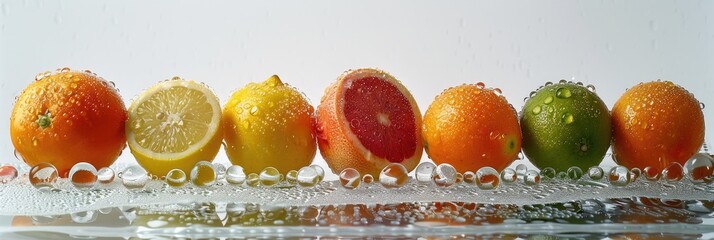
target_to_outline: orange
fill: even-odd
[[[704,117],[698,100],[685,89],[669,81],[654,81],[656,82],[641,83],[626,91],[615,104],[612,110],[613,136],[612,143],[615,160],[618,164],[631,168],[636,167],[642,169],[649,166],[655,167],[661,170],[667,167],[671,163],[676,162],[683,164],[699,150],[703,143],[705,128]]]
[[[407,89],[395,78],[384,71],[373,69],[359,69],[347,71],[339,77],[336,82],[328,87],[317,109],[317,136],[320,152],[333,172],[338,173],[347,168],[353,168],[364,174],[370,174],[377,177],[382,169],[390,163],[400,163],[409,171],[413,170],[420,161],[423,150],[423,142],[420,129],[422,120],[422,116],[414,99]]]
[[[43,162],[52,163],[62,177],[66,177],[72,166],[79,162],[87,162],[98,168],[110,166],[118,157],[125,146],[126,140],[124,129],[128,116],[127,111],[119,94],[112,84],[92,73],[71,71],[68,67],[51,74],[38,75],[37,80],[33,82],[19,95],[12,112],[10,130],[12,142],[16,150],[30,166]]]
[[[428,155],[436,164],[448,163],[455,167],[459,172],[476,171],[483,167],[489,166],[501,171],[516,159],[521,148],[521,132],[516,112],[498,90],[485,88],[483,84],[466,84],[447,89],[434,99],[424,116],[423,133],[425,141],[425,148]]]

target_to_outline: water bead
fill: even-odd
[[[347,168],[343,170],[342,170],[339,175],[340,182],[343,187],[348,189],[352,189],[356,188],[360,185],[361,181],[361,176],[359,172],[355,169],[353,168]]]
[[[367,185],[371,185],[374,181],[374,177],[370,174],[365,174],[362,178],[362,182]]]
[[[76,189],[88,189],[94,187],[96,183],[97,179],[97,172],[96,168],[92,165],[86,162],[79,162],[72,167],[69,174],[69,179]]]
[[[567,169],[567,175],[570,180],[578,180],[583,176],[583,172],[582,171],[579,167],[575,166],[573,166]]]
[[[297,184],[303,187],[313,187],[316,185],[320,182],[320,178],[316,169],[311,166],[307,166],[309,167],[304,167],[299,170],[297,174]]]
[[[186,184],[188,181],[187,177],[184,171],[180,169],[173,169],[168,172],[165,179],[166,183],[170,186],[175,187],[180,187]]]
[[[427,183],[432,181],[432,174],[436,166],[434,163],[430,162],[421,162],[416,168],[414,172],[415,176],[415,177],[418,182]]]
[[[558,172],[557,177],[557,178],[565,180],[569,179],[569,177],[566,171],[562,171],[564,172]]]
[[[259,175],[260,180],[262,185],[265,186],[272,186],[278,184],[280,181],[281,176],[280,171],[273,167],[267,167],[261,171]]]
[[[696,183],[708,183],[714,181],[714,163],[712,157],[705,153],[697,153],[685,163],[684,167],[687,177],[691,182]]]
[[[682,165],[676,162],[673,162],[667,167],[663,170],[662,171],[662,178],[666,180],[666,181],[673,182],[680,181],[684,176],[684,171]]]
[[[74,223],[85,224],[94,222],[98,217],[99,214],[95,211],[85,211],[81,212],[78,212],[70,214],[70,218]]]
[[[621,187],[626,186],[631,182],[629,170],[625,167],[623,166],[616,166],[612,168],[611,169],[608,174],[608,179],[611,185],[615,186],[619,186]]]
[[[556,171],[551,167],[546,167],[540,171],[540,175],[545,179],[554,179],[556,176]]]
[[[226,170],[226,174],[225,178],[228,183],[236,185],[240,185],[244,183],[246,179],[246,175],[242,167],[238,165],[232,165]]]
[[[476,172],[476,176],[475,178],[476,184],[478,188],[484,190],[488,190],[495,189],[499,184],[499,173],[494,168],[490,167],[483,167]]]
[[[142,167],[135,165],[128,167],[123,171],[122,171],[120,175],[122,180],[122,184],[128,189],[143,189],[150,178],[147,173]]]
[[[590,179],[595,180],[599,180],[603,178],[604,174],[604,173],[603,169],[598,166],[593,166],[588,169],[588,175]]]
[[[29,177],[31,185],[40,190],[49,190],[54,188],[54,185],[58,177],[58,172],[54,165],[47,163],[39,163],[31,168],[29,172]]]
[[[503,170],[500,175],[501,181],[502,181],[507,184],[516,182],[517,178],[517,174],[516,171],[510,168],[507,168]]]
[[[226,173],[227,169],[226,168],[223,164],[219,163],[213,163],[213,167],[216,174],[216,180],[222,180],[226,177]]]
[[[250,186],[251,187],[255,187],[259,186],[260,182],[259,175],[255,173],[251,173],[247,175],[245,181],[246,185]]]
[[[316,172],[318,176],[318,182],[323,180],[325,175],[325,172],[323,168],[318,165],[313,165],[309,166],[316,170]]]
[[[633,168],[631,169],[630,170],[630,174],[631,182],[636,182],[637,179],[641,176],[642,172],[639,168]]]
[[[463,174],[463,181],[466,183],[471,184],[475,184],[476,182],[476,174],[474,172],[468,171]]]
[[[524,178],[524,183],[529,186],[531,186],[536,185],[540,183],[540,175],[537,171],[533,170],[529,170],[525,173]]]
[[[216,181],[216,174],[215,170],[210,162],[206,161],[201,161],[196,163],[192,169],[190,175],[190,179],[193,184],[200,187],[208,187],[213,185]]]
[[[287,172],[286,177],[286,182],[290,185],[295,185],[297,182],[297,177],[298,171],[296,170],[291,170]]]
[[[528,167],[524,164],[518,164],[516,167],[515,171],[518,176],[524,176],[528,170]]]
[[[114,170],[108,167],[104,167],[99,170],[98,169],[97,177],[97,181],[101,184],[109,184],[113,182],[115,177],[115,173]]]
[[[380,173],[379,180],[382,186],[386,188],[396,188],[404,186],[408,181],[408,172],[405,167],[400,164],[396,163],[389,163]]]
[[[457,171],[452,165],[444,163],[437,166],[434,170],[432,174],[432,178],[434,182],[437,186],[443,187],[447,187],[451,186],[456,183],[456,179]]]
[[[0,166],[0,183],[7,183],[13,180],[18,177],[18,172],[16,168],[10,165]]]
[[[460,184],[463,180],[463,174],[457,172],[455,180],[455,184]]]

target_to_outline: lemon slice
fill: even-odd
[[[202,161],[210,161],[214,159],[220,147],[222,138],[221,123],[221,108],[218,99],[212,91],[202,84],[174,77],[172,80],[164,81],[153,86],[141,94],[132,104],[129,109],[129,120],[126,126],[128,144],[138,163],[150,173],[157,176],[165,176],[171,169],[181,169],[188,174],[195,163]]]

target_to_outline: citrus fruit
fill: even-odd
[[[532,95],[525,103],[520,118],[523,135],[523,149],[525,154],[534,165],[541,169],[551,167],[559,172],[565,171],[573,165],[585,171],[592,166],[599,165],[610,145],[611,131],[611,123],[608,109],[601,99],[591,90],[578,84],[562,81],[557,84],[548,83]]]
[[[314,109],[305,97],[297,90],[289,85],[282,82],[278,76],[274,75],[260,83],[252,83],[233,93],[223,110],[224,134],[227,155],[232,163],[242,166],[246,174],[261,172],[264,168],[273,167],[284,174],[292,170],[297,170],[311,163],[316,153],[316,147],[314,130]]]
[[[180,169],[187,173],[191,172],[193,166],[200,161],[213,161],[221,145],[222,136],[221,125],[221,111],[218,99],[211,90],[204,85],[196,82],[183,80],[177,76],[169,80],[161,82],[144,91],[132,104],[129,108],[129,120],[126,126],[127,139],[132,153],[140,165],[151,174],[157,176],[165,176],[171,169]]]
[[[499,172],[512,163],[517,157],[521,149],[521,132],[516,112],[503,96],[494,89],[487,89],[481,83],[477,84],[466,84],[447,89],[434,99],[424,115],[423,133],[425,144],[425,149],[429,157],[437,164],[447,163],[455,167],[458,172],[475,171],[483,167],[493,167]]]
[[[409,171],[413,170],[421,159],[423,144],[421,133],[422,116],[412,96],[404,86],[392,76],[383,71],[374,69],[359,69],[346,71],[331,85],[326,90],[317,109],[317,124],[318,144],[322,155],[333,172],[338,173],[347,168],[354,168],[362,174],[370,174],[378,177],[383,168],[391,163],[400,163]]]
[[[13,145],[25,162],[31,166],[44,162],[50,163],[56,167],[61,177],[66,177],[74,164],[81,162],[91,163],[95,168],[107,167],[112,164],[121,153],[125,145],[126,137],[123,129],[128,116],[123,102],[116,89],[107,81],[90,72],[75,72],[66,67],[54,73],[47,72],[38,76],[18,97],[11,115],[10,133]]]
[[[649,166],[662,170],[667,167],[670,163],[677,162],[684,165],[687,160],[696,153],[703,144],[705,125],[699,101],[685,89],[669,81],[658,81],[654,82],[641,83],[626,91],[615,104],[612,110],[613,136],[613,153],[616,162],[629,168],[636,167],[642,169]]]

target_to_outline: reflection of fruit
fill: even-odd
[[[317,111],[318,127],[318,142],[322,155],[334,173],[338,173],[348,167],[354,168],[363,174],[378,176],[383,167],[391,163],[400,163],[406,167],[408,171],[413,170],[420,160],[423,146],[421,134],[421,114],[413,98],[406,88],[397,80],[386,72],[373,69],[359,69],[348,71],[340,76],[337,81],[327,88]]]
[[[73,72],[66,68],[54,74],[38,75],[38,80],[30,84],[19,96],[12,112],[10,133],[13,145],[28,164],[32,166],[42,162],[52,163],[62,177],[67,177],[72,166],[79,162],[89,162],[97,168],[108,167],[118,158],[125,145],[126,136],[123,130],[127,117],[127,111],[120,96],[110,83],[89,72]]]
[[[429,107],[424,116],[423,132],[427,154],[436,164],[447,163],[455,167],[458,172],[475,171],[486,166],[492,167],[499,171],[503,170],[516,158],[521,148],[521,132],[516,112],[504,97],[497,95],[493,89],[485,89],[479,85],[471,85],[467,84],[448,89],[439,95]]]
[[[652,166],[662,170],[674,161],[684,165],[687,160],[697,152],[703,143],[705,129],[703,115],[700,104],[693,95],[683,88],[669,81],[656,81],[658,82],[641,83],[626,91],[615,104],[612,110],[613,134],[613,151],[617,163],[632,168],[636,167],[642,169],[648,166]]]
[[[611,130],[611,123],[608,109],[601,99],[593,92],[582,86],[570,83],[561,82],[557,84],[548,84],[537,92],[526,102],[521,115],[521,126],[523,133],[523,149],[525,154],[534,165],[540,168],[551,167],[560,172],[565,171],[572,166],[576,166],[583,170],[599,164],[602,160],[610,144]]]
[[[127,137],[130,149],[140,165],[153,175],[164,176],[172,169],[180,169],[187,173],[191,171],[194,164],[200,161],[210,161],[214,159],[221,145],[221,112],[218,99],[211,90],[202,84],[191,81],[185,81],[175,76],[172,80],[160,82],[142,93],[132,104],[129,109],[129,121],[126,127]]]
[[[274,167],[284,174],[291,170],[297,170],[311,163],[316,153],[316,146],[313,128],[314,116],[314,109],[303,95],[294,88],[282,82],[277,76],[274,75],[261,83],[251,83],[234,93],[223,110],[224,134],[226,145],[226,152],[232,163],[242,166],[246,173],[257,173],[267,167]]]

